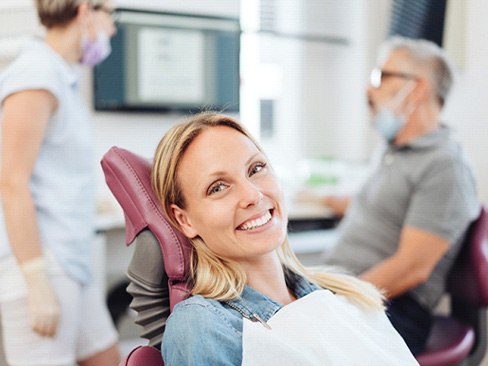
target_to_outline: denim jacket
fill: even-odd
[[[246,285],[240,298],[224,302],[208,299],[198,295],[193,296],[176,305],[167,321],[162,346],[162,353],[165,366],[206,365],[242,365],[242,341],[243,317],[265,324],[283,305],[278,303],[254,289]],[[297,298],[303,297],[320,288],[297,275],[287,273],[287,285],[294,293]]]

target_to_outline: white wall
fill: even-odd
[[[10,62],[19,50],[19,46],[24,39],[29,35],[43,33],[38,23],[32,0],[0,0],[0,70]]]
[[[488,2],[484,0],[469,0],[461,2],[448,2],[452,8],[446,26],[446,50],[457,63],[459,68],[459,78],[446,108],[444,115],[447,122],[456,129],[459,140],[461,141],[472,164],[477,178],[479,195],[484,202],[488,203],[488,90],[488,21]]]

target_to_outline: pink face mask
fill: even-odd
[[[80,63],[84,65],[92,67],[102,62],[106,58],[107,58],[111,51],[110,39],[106,33],[102,31],[99,31],[95,40],[90,40],[87,35],[83,35],[81,41],[82,53],[82,57]]]

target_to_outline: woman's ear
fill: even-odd
[[[181,230],[185,236],[191,239],[196,237],[198,234],[192,225],[190,220],[186,211],[175,204],[171,204],[171,207],[172,213],[179,225]]]
[[[85,31],[88,35],[90,39],[94,40],[96,37],[96,29],[94,25],[94,16],[91,7],[89,3],[85,1],[80,4],[77,9],[76,21],[80,28]]]
[[[82,24],[87,22],[87,20],[90,14],[90,5],[87,3],[89,2],[83,2],[78,6],[77,10],[77,14],[76,19],[82,23]]]

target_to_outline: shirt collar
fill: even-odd
[[[438,128],[431,132],[421,136],[405,144],[397,146],[392,144],[389,145],[389,148],[393,150],[414,149],[421,149],[430,148],[436,146],[443,141],[448,137],[450,133],[450,129],[445,125],[441,124]]]
[[[265,321],[269,320],[275,313],[283,307],[283,305],[275,301],[246,284],[240,298],[235,299],[227,302],[230,307],[236,309],[244,316],[251,318],[256,314]],[[297,298],[301,298],[318,289],[316,285],[312,284],[302,277],[286,270],[286,278],[287,286],[293,291]]]

